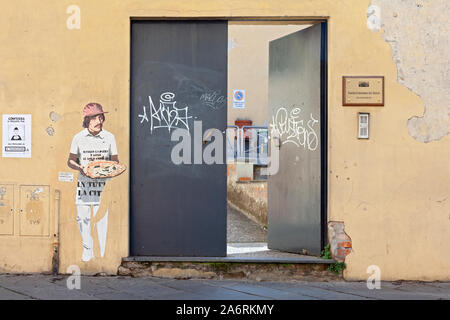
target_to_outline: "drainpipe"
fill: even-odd
[[[55,190],[55,230],[53,236],[52,246],[53,246],[52,268],[52,273],[53,275],[57,275],[59,271],[59,231],[60,209],[60,190]]]

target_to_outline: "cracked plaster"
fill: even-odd
[[[409,134],[418,141],[426,143],[441,139],[450,132],[450,57],[449,52],[450,26],[449,22],[450,8],[450,1],[446,0],[372,0],[367,12],[368,19],[367,24],[368,28],[375,32],[380,29],[384,29],[383,36],[385,41],[391,45],[393,52],[393,59],[397,67],[397,81],[420,97],[424,104],[425,110],[423,115],[410,118],[407,123]]]

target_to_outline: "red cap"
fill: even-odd
[[[97,103],[90,103],[86,105],[83,110],[83,115],[84,117],[89,116],[94,116],[100,114],[108,113],[109,112],[104,112],[101,105]]]

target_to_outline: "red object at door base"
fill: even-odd
[[[252,120],[235,120],[235,125],[241,128],[244,126],[252,126]],[[244,138],[246,139],[250,139],[251,133],[245,129],[244,130]]]
[[[252,120],[235,120],[235,125],[239,127],[240,128],[242,128],[242,126],[251,126],[252,124]]]

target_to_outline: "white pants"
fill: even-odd
[[[82,239],[83,251],[82,261],[89,261],[93,256],[93,239],[91,235],[91,205],[77,205],[77,218],[76,218],[80,231]],[[103,257],[105,252],[107,232],[108,214],[107,210],[104,217],[96,223],[98,237],[101,257]],[[99,208],[99,205],[92,205],[93,211],[93,217],[95,217]]]

